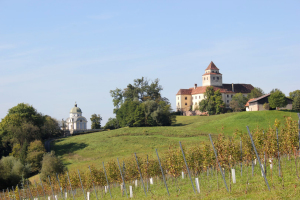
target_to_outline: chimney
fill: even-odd
[[[234,92],[234,84],[232,82],[232,92]]]
[[[198,88],[197,87],[197,84],[194,84],[194,89]]]

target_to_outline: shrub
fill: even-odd
[[[60,174],[66,171],[66,169],[63,164],[60,158],[56,156],[54,151],[52,151],[49,153],[44,154],[42,162],[42,165],[40,177],[44,180],[47,180],[48,175],[51,176],[55,176],[56,173]]]
[[[32,170],[32,172],[36,172],[40,170],[42,166],[41,163],[42,162],[44,153],[46,152],[44,146],[42,142],[38,140],[33,141],[35,142],[31,142],[28,148],[27,157],[27,161],[31,164]]]

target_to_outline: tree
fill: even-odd
[[[19,144],[22,149],[26,140],[29,143],[35,140],[44,140],[52,137],[56,137],[62,135],[62,131],[57,120],[49,116],[38,113],[34,107],[23,103],[21,103],[13,107],[8,110],[8,114],[4,117],[0,123],[0,137],[1,141],[0,152],[1,152],[0,157],[8,155],[11,151],[15,144]],[[27,155],[22,154],[23,157]],[[23,158],[20,157],[22,162]]]
[[[120,128],[118,120],[115,118],[109,118],[106,124],[105,123],[104,129],[108,129],[112,130],[115,129]]]
[[[41,168],[41,163],[43,159],[43,156],[46,152],[44,145],[41,141],[37,140],[31,142],[28,148],[27,153],[27,160],[31,165],[32,172],[38,172]]]
[[[42,162],[41,174],[40,175],[41,179],[46,180],[48,176],[55,176],[57,172],[57,174],[65,173],[66,169],[62,162],[60,158],[55,155],[54,151],[52,151],[49,153],[44,154]]]
[[[280,89],[276,88],[274,90],[273,88],[270,92],[270,94],[274,93],[274,92],[278,91],[282,93],[282,91]]]
[[[97,116],[97,114],[93,114],[90,119],[91,121],[91,129],[99,129],[101,128],[101,124],[102,118],[99,113]]]
[[[199,102],[199,109],[201,112],[205,112],[206,111],[210,114],[218,114],[224,111],[225,105],[222,99],[222,96],[220,90],[216,90],[216,92],[212,86],[206,88],[206,92],[204,94],[205,99]]]
[[[296,90],[294,91],[289,93],[289,97],[293,100],[293,105],[292,103],[293,110],[295,110],[300,111],[300,90]]]
[[[5,188],[17,185],[21,180],[23,178],[27,178],[29,175],[31,170],[30,165],[31,164],[22,164],[20,160],[11,156],[7,156],[9,157],[2,157],[1,161],[0,162],[0,175],[1,173],[0,182],[0,188],[5,189]]]
[[[230,105],[231,108],[236,111],[240,111],[245,108],[245,104],[247,103],[248,99],[241,93],[237,93],[232,97],[232,101],[231,101],[232,103]],[[231,106],[231,105],[235,107],[234,108],[232,107]]]
[[[157,79],[151,83],[143,77],[140,79],[135,79],[133,84],[128,84],[127,87],[123,91],[119,89],[114,90],[110,91],[115,106],[114,113],[116,113],[116,119],[120,127],[130,126],[128,127],[137,126],[168,126],[175,122],[175,116],[171,114],[172,110],[168,99],[161,96],[160,91],[162,90],[162,86],[159,85],[159,80]],[[115,127],[111,122],[115,123],[112,120],[106,127],[113,125],[112,127]]]
[[[249,93],[247,97],[249,98],[247,99],[257,98],[264,95],[265,94],[263,90],[261,88],[257,87],[253,88],[255,89],[252,89],[250,93]]]
[[[285,95],[279,90],[274,90],[273,94],[272,92],[271,94],[268,98],[269,104],[271,108],[284,107],[288,104],[287,103]]]
[[[233,111],[238,112],[239,112],[243,109],[239,106],[239,103],[235,100],[231,100],[230,103],[230,107]]]

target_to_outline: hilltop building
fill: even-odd
[[[82,116],[82,112],[80,108],[76,106],[78,105],[76,103],[75,101],[75,105],[70,111],[70,117],[66,119],[65,123],[66,127],[65,128],[70,131],[71,135],[74,131],[79,130],[86,130],[87,128],[87,120],[86,118]]]
[[[211,61],[209,65],[205,70],[205,72],[202,76],[202,86],[197,86],[197,84],[194,84],[194,87],[187,89],[180,89],[176,95],[176,107],[178,111],[188,111],[192,108],[193,111],[197,109],[200,101],[204,99],[204,94],[208,86],[213,86],[214,90],[218,90],[219,89],[222,95],[222,99],[227,107],[229,107],[230,102],[233,96],[237,93],[241,93],[245,96],[251,92],[254,87],[250,84],[224,84],[222,80],[222,75],[219,71],[215,64]]]

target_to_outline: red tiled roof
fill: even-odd
[[[249,102],[251,102],[251,101],[256,99],[257,98],[253,98],[249,100],[245,105],[245,107],[249,106]]]
[[[214,86],[213,87],[215,91],[219,89],[220,89],[220,92],[223,93],[250,93],[251,91],[254,87],[250,84],[233,84],[234,86],[234,92],[232,90],[232,84],[222,84],[224,85],[220,87]],[[210,87],[208,86],[200,86],[196,88],[182,89],[180,89],[176,95],[187,95],[200,94],[205,93],[207,87]]]
[[[215,70],[219,70],[212,61],[211,61],[207,68],[204,70],[212,70],[210,69]]]
[[[191,95],[192,89],[180,89],[176,95]]]

